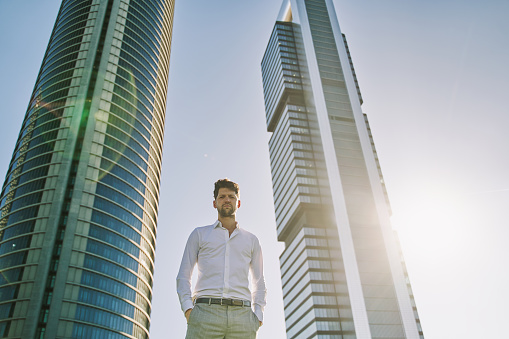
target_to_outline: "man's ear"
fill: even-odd
[[[240,208],[241,204],[241,202],[242,201],[238,200],[238,204],[237,208]]]
[[[213,203],[213,207],[217,209],[216,201],[214,199]]]

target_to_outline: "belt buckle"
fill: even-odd
[[[223,298],[220,298],[220,304],[222,307],[223,303]]]

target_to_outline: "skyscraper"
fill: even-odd
[[[280,258],[287,336],[294,338],[424,338],[405,267],[396,237],[390,225],[390,208],[367,118],[361,111],[362,99],[345,38],[340,30],[332,0],[285,0],[262,61],[262,72],[268,131],[272,133],[269,145],[278,240],[285,242],[285,249]]]
[[[149,338],[149,330],[161,164],[174,0],[63,0],[50,39],[13,154],[0,197],[0,337],[13,338]]]

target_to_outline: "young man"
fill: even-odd
[[[236,220],[236,212],[240,205],[238,184],[226,179],[215,182],[213,207],[217,209],[219,219],[212,225],[195,228],[188,239],[177,278],[177,291],[188,325],[186,339],[245,339],[256,338],[257,332],[263,321],[263,309],[266,303],[266,290],[264,278],[261,247],[256,236],[240,227]],[[191,295],[191,276],[196,263],[198,267],[198,277],[194,292]],[[249,288],[249,271],[251,273],[253,292]]]

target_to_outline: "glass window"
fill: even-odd
[[[106,274],[112,277],[129,284],[132,286],[137,286],[137,277],[133,274],[122,267],[100,258],[86,254],[85,258],[84,267],[92,269],[98,272]]]
[[[27,251],[23,251],[21,252],[15,253],[1,257],[0,260],[0,269],[8,268],[14,266],[20,265],[25,263],[26,261]]]
[[[110,107],[110,113],[109,121],[113,123],[113,116],[117,116],[128,122],[128,123],[132,125],[143,135],[148,139],[146,140],[151,140],[151,133],[150,135],[151,123],[142,115],[136,115],[132,113],[128,113],[128,112],[113,104]],[[119,70],[120,72],[120,67]]]
[[[120,119],[113,114],[110,114],[109,117],[108,122],[121,130],[125,132],[132,137],[148,150],[150,148],[150,144],[148,140],[150,139],[150,135],[146,138],[136,129],[129,124]],[[146,131],[144,127],[143,129],[141,130]],[[135,119],[130,119],[133,120]]]
[[[137,177],[133,175],[128,171],[114,164],[114,163],[103,158],[101,162],[101,168],[107,170],[108,176],[112,177],[111,173],[112,174],[128,183],[139,191],[143,194],[145,194],[145,187],[144,183],[140,181]],[[100,179],[104,176],[106,172],[100,171]],[[107,183],[102,179],[100,180]]]
[[[13,285],[2,287],[0,289],[0,302],[1,302],[13,299],[17,293],[19,289],[19,284],[15,284],[17,285]]]
[[[123,156],[127,158],[132,160],[136,165],[142,168],[147,172],[148,167],[147,162],[142,158],[138,154],[121,142],[114,139],[106,134],[104,144],[116,150],[119,150]]]
[[[89,239],[87,243],[87,247],[86,249],[88,252],[96,254],[100,256],[111,260],[119,264],[123,267],[128,268],[136,272],[138,271],[138,262],[134,259],[123,252],[112,247],[96,241],[91,239]]]
[[[23,209],[8,216],[7,225],[9,225],[25,219],[36,217],[38,212],[39,206],[39,205]]]
[[[20,250],[29,247],[31,240],[32,235],[28,235],[28,236],[19,237],[3,243],[0,246],[0,255],[1,255],[14,251]]]
[[[22,208],[26,206],[35,204],[40,202],[41,201],[42,193],[41,191],[38,192],[26,195],[13,201],[11,207],[11,211],[14,211],[18,209]]]
[[[27,233],[33,232],[35,224],[35,220],[29,220],[16,225],[11,227],[5,228],[1,236],[0,237],[0,241],[3,241],[16,236],[19,235]]]
[[[42,177],[47,175],[49,167],[47,166],[42,167],[30,172],[27,170],[31,170],[30,169],[50,162],[53,155],[52,153],[47,153],[49,154],[42,155],[28,161],[23,164],[21,171],[24,174],[20,176],[19,183],[20,184],[27,181],[37,178]]]
[[[0,275],[0,286],[11,283],[16,282],[21,280],[24,268],[16,268],[11,270],[3,271]]]
[[[126,302],[125,301],[113,296],[99,291],[93,290],[87,288],[81,287],[79,291],[78,300],[85,303],[101,307],[109,310],[113,312],[122,314],[127,316],[134,319],[135,308],[133,305]],[[0,296],[2,295],[0,289]]]
[[[139,255],[140,249],[134,244],[130,241],[108,230],[98,226],[91,225],[89,231],[89,236],[106,242],[136,257],[140,256]]]
[[[104,159],[103,158],[101,164],[101,168],[107,171],[114,168],[113,166],[121,165],[123,167],[128,170],[122,170],[126,173],[132,174],[135,177],[140,179],[143,183],[147,181],[146,174],[135,164],[129,159],[123,156],[115,150],[104,147],[102,155],[113,161],[109,161]],[[124,178],[120,174],[119,177]],[[137,187],[136,185],[133,186]]]
[[[92,215],[91,221],[98,224],[109,228],[125,236],[129,239],[131,239],[137,243],[140,243],[141,239],[141,235],[132,228],[130,224],[124,223],[119,220],[100,212],[96,210],[93,210]],[[140,227],[141,229],[141,222]]]
[[[113,136],[126,144],[136,151],[140,155],[144,158],[145,161],[148,161],[148,153],[133,137],[132,131],[134,132],[132,128],[130,130],[124,131],[112,125],[108,124],[106,132],[109,135]]]
[[[120,334],[115,332],[93,326],[85,325],[86,324],[75,323],[73,328],[72,337],[73,339],[90,338],[96,338],[119,339],[129,339],[129,337]]]
[[[117,203],[133,213],[137,215],[143,220],[143,209],[125,195],[121,194],[116,190],[110,188],[102,184],[98,183],[96,189],[96,194],[103,197],[107,198]]]
[[[100,289],[118,296],[119,297],[129,300],[132,302],[136,302],[136,292],[126,284],[116,281],[103,275],[87,271],[83,271],[81,280],[81,284]]]
[[[44,187],[46,180],[44,179],[39,179],[18,187],[15,192],[14,198],[16,198],[27,193],[36,191],[44,188]]]
[[[129,334],[132,334],[133,328],[133,323],[127,319],[115,314],[97,309],[81,305],[78,305],[76,311],[75,319],[99,325]],[[89,336],[83,336],[84,338]]]
[[[0,319],[4,319],[9,318],[9,315],[15,303],[6,303],[8,304],[4,304],[0,305]]]

